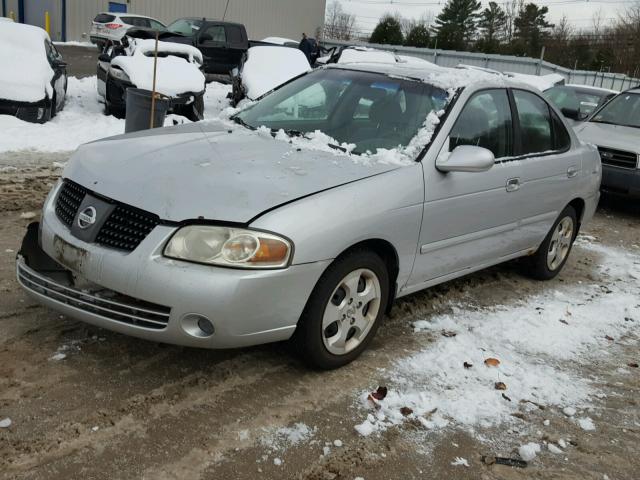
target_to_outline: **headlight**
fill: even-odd
[[[291,245],[288,240],[269,233],[244,229],[199,225],[190,225],[179,229],[171,238],[163,251],[166,257],[206,264],[242,268],[278,268],[287,266],[291,253]]]
[[[122,81],[129,82],[130,84],[130,79],[128,75],[122,70],[118,68],[111,66],[109,69],[109,74],[113,77],[118,79]]]

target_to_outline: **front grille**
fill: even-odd
[[[623,151],[604,147],[598,147],[602,164],[624,168],[635,169],[638,165],[638,156],[636,153]]]
[[[85,188],[71,181],[65,181],[65,182],[58,196],[55,208],[55,212],[60,220],[69,227],[71,226],[84,197],[87,192]]]
[[[29,290],[49,298],[59,303],[68,305],[78,309],[113,321],[156,330],[164,329],[168,325],[171,308],[153,303],[147,302],[104,289],[98,292],[92,292],[82,291],[54,281],[39,274],[25,265],[24,260],[19,260],[17,270],[17,277],[22,286]]]
[[[111,247],[131,251],[135,249],[139,244],[153,229],[159,222],[159,217],[144,211],[127,206],[117,205],[105,223],[100,230],[96,239],[96,243]]]
[[[142,210],[101,197],[100,198],[115,206],[113,210],[97,234],[95,242],[102,245],[127,251],[133,251],[160,222],[160,217]],[[64,224],[71,228],[80,206],[85,196],[92,193],[76,183],[69,180],[65,180],[56,201],[55,210],[57,216]]]

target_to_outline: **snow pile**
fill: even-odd
[[[253,100],[258,98],[278,86],[310,70],[310,66],[306,57],[300,50],[284,47],[257,46],[250,48],[247,52],[247,57],[242,70],[242,83],[248,98]]]
[[[640,265],[640,255],[598,245],[594,246],[604,257],[601,262],[618,282],[609,282],[607,291],[595,284],[568,286],[557,284],[557,289],[524,299],[517,305],[478,309],[468,306],[453,308],[453,313],[415,322],[416,332],[428,332],[436,341],[420,352],[397,362],[390,377],[388,394],[356,429],[362,436],[405,422],[407,414],[428,429],[437,429],[452,424],[463,425],[471,431],[477,426],[486,427],[513,420],[511,414],[517,412],[521,403],[561,407],[567,415],[576,415],[575,406],[583,406],[595,392],[595,386],[574,371],[577,359],[582,363],[592,357],[609,355],[611,345],[606,336],[620,335],[632,327],[624,318],[640,317],[640,306],[638,302],[638,282],[630,272],[629,264]],[[591,419],[578,419],[579,425],[586,430],[595,428]],[[372,404],[367,391],[361,395],[362,405],[371,410]],[[499,359],[499,366],[486,366],[485,360],[492,357]]]
[[[316,428],[311,428],[303,423],[299,422],[289,427],[282,427],[275,429],[265,429],[266,434],[260,438],[260,443],[265,447],[273,451],[280,451],[307,441],[313,437],[316,432]]]
[[[28,102],[34,102],[42,100],[47,96],[52,99],[53,89],[51,83],[54,73],[48,62],[45,47],[45,41],[49,41],[49,36],[43,29],[34,26],[10,22],[0,22],[0,99]]]
[[[53,152],[75,150],[79,145],[102,138],[124,133],[125,121],[104,114],[104,106],[98,102],[96,95],[96,76],[79,79],[73,77],[69,78],[65,108],[46,124],[29,123],[7,115],[0,115],[0,153],[9,151],[30,150]],[[230,86],[217,83],[212,83],[207,86],[204,97],[206,119],[216,119],[230,105],[226,97],[230,90]],[[169,114],[165,122],[165,126],[172,125],[174,120],[187,122],[189,120]]]
[[[165,57],[158,57],[157,61],[156,84],[156,91],[171,97],[190,92],[196,93],[205,90],[205,75],[200,71],[198,63],[202,64],[202,57],[199,51],[191,46],[166,42],[159,42],[159,51],[170,54]],[[129,55],[115,57],[111,63],[111,67],[118,67],[126,73],[134,85],[138,88],[149,90],[153,89],[154,60],[153,51],[155,44],[155,40],[138,40],[132,41],[127,50]],[[171,53],[188,55],[189,61],[179,56],[171,55]]]

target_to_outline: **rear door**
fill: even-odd
[[[200,30],[197,40],[197,46],[203,55],[204,68],[206,73],[223,74],[228,73],[232,69],[228,67],[232,64],[229,48],[227,48],[227,38],[224,24],[212,23],[208,23]]]
[[[473,145],[483,147],[493,152],[497,163],[486,172],[439,172],[435,165],[435,159],[423,160],[425,195],[422,226],[418,247],[418,254],[410,282],[415,286],[437,283],[451,277],[461,275],[469,271],[497,263],[519,252],[523,247],[517,233],[519,215],[520,193],[518,188],[521,172],[519,162],[512,161],[513,149],[513,113],[506,89],[486,89],[474,93],[465,103],[439,152],[438,157],[449,154],[459,145]]]
[[[236,67],[240,64],[243,55],[248,49],[248,41],[245,30],[241,25],[232,25],[225,25],[225,29],[228,49],[228,56],[229,64],[227,67],[227,71],[229,71]]]
[[[516,154],[519,162],[522,166],[522,175],[520,192],[523,199],[521,229],[529,246],[536,247],[541,243],[561,211],[574,197],[577,183],[582,172],[581,152],[571,146],[571,137],[559,116],[540,95],[526,90],[513,89],[511,92],[516,112]]]

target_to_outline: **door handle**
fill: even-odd
[[[509,192],[513,192],[519,190],[520,186],[520,179],[518,178],[512,178],[507,180],[506,185],[506,191]]]
[[[567,177],[569,178],[573,178],[577,176],[579,172],[579,169],[575,166],[570,166],[567,170]]]

